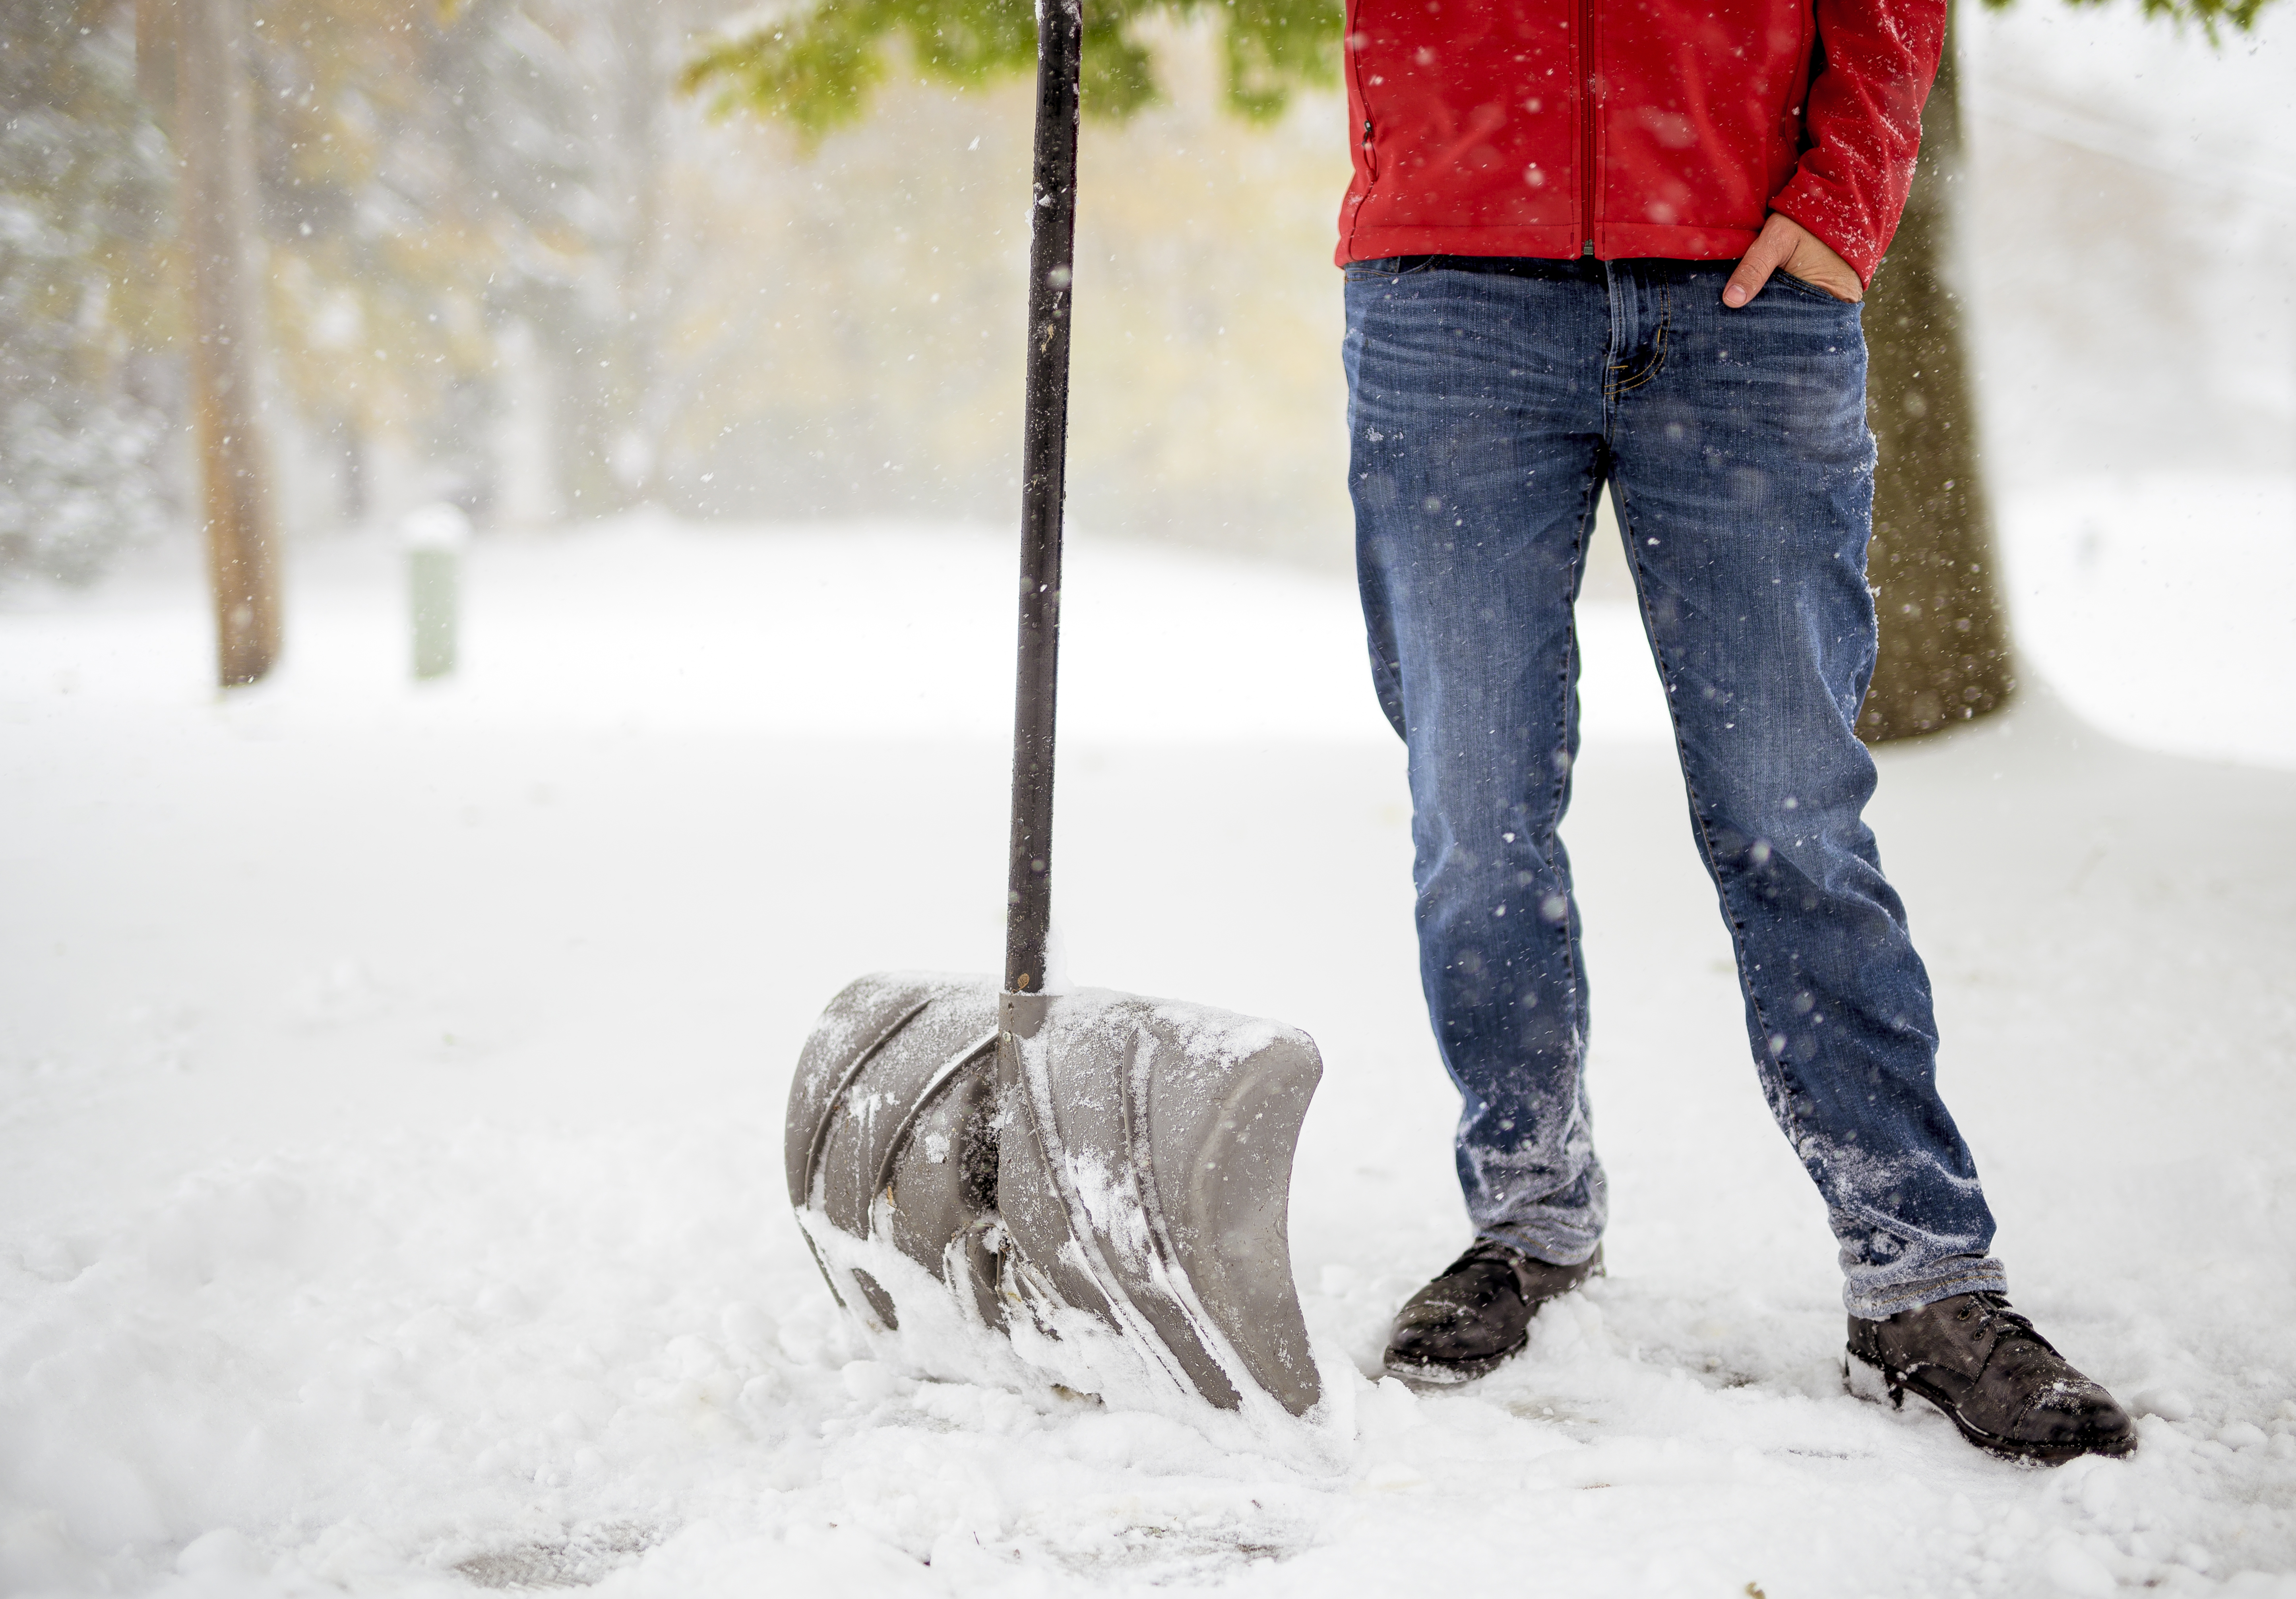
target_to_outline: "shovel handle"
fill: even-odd
[[[1042,991],[1050,912],[1050,874],[1058,636],[1082,22],[1080,0],[1037,0],[1039,52],[1034,145],[1018,641],[1004,988],[1007,993]]]

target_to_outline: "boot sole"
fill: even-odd
[[[1389,1356],[1382,1362],[1383,1374],[1416,1390],[1444,1389],[1464,1385],[1488,1375],[1526,1348],[1529,1338],[1527,1332],[1506,1349],[1491,1355],[1462,1361],[1413,1361]]]
[[[1917,1396],[1948,1418],[1968,1442],[1995,1457],[2013,1463],[2058,1465],[2088,1454],[2122,1459],[2135,1453],[2135,1439],[2118,1445],[2105,1443],[2054,1445],[2021,1441],[1990,1433],[1970,1423],[1949,1401],[1923,1384],[1918,1379],[1900,1376],[1847,1349],[1842,1361],[1845,1389],[1856,1397],[1902,1410],[1906,1392]]]
[[[1600,1243],[1581,1268],[1557,1268],[1570,1274],[1566,1281],[1551,1283],[1548,1291],[1532,1302],[1523,1332],[1512,1343],[1497,1353],[1463,1361],[1414,1360],[1398,1357],[1390,1350],[1383,1357],[1382,1373],[1415,1390],[1431,1390],[1462,1385],[1486,1376],[1528,1347],[1530,1327],[1541,1309],[1553,1300],[1579,1290],[1592,1278],[1608,1275]]]

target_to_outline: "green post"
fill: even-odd
[[[458,508],[447,503],[422,505],[404,517],[400,529],[407,549],[413,670],[417,681],[449,676],[456,668],[459,607],[459,570],[462,549],[469,536],[469,521]]]

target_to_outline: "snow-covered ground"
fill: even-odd
[[[2005,564],[2023,662],[2058,689],[2076,715],[2102,731],[2165,750],[2296,769],[2296,483],[2285,478],[2172,475],[2071,483],[2012,499],[2006,509]]]
[[[1424,1399],[1365,1378],[1342,1392],[1336,1457],[1084,1404],[1048,1407],[871,1364],[840,1326],[784,1206],[778,1121],[790,1065],[820,1003],[863,970],[992,967],[998,947],[1011,554],[1004,536],[943,529],[712,531],[639,527],[474,549],[463,676],[410,686],[391,552],[357,542],[300,553],[289,668],[270,686],[217,701],[193,576],[166,565],[0,619],[0,1594],[405,1595],[589,1579],[609,1595],[1110,1593],[1167,1585],[1325,1595],[1463,1591],[1586,1595],[2296,1594],[2296,773],[2288,713],[2290,495],[2146,488],[2012,505],[2009,561],[2030,665],[2126,740],[2249,760],[2243,767],[2108,741],[2037,685],[2012,714],[1885,758],[1877,825],[1939,988],[1946,1088],[1986,1174],[2020,1306],[2145,1416],[2135,1460],[2019,1471],[1970,1451],[1939,1418],[1866,1406],[1839,1391],[1839,1290],[1821,1213],[1755,1093],[1724,935],[1696,862],[1633,614],[1598,600],[1587,616],[1590,734],[1573,821],[1597,1007],[1593,1090],[1615,1194],[1608,1279],[1543,1313],[1529,1354],[1470,1392]],[[1071,558],[1057,901],[1073,978],[1282,1017],[1319,1039],[1328,1072],[1300,1145],[1292,1237],[1309,1324],[1329,1353],[1369,1372],[1395,1303],[1465,1242],[1447,1144],[1452,1111],[1415,992],[1399,750],[1371,709],[1349,592],[1311,576],[1082,539]],[[2129,574],[2172,512],[2224,556],[2181,587]]]

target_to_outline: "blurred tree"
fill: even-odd
[[[670,231],[697,281],[678,290],[680,311],[665,353],[685,401],[665,458],[665,502],[707,514],[792,519],[865,515],[1001,522],[1017,484],[1021,365],[1033,86],[1020,76],[971,92],[902,70],[889,76],[865,120],[824,135],[810,156],[787,122],[701,119],[696,103],[677,124]],[[1329,376],[1339,318],[1327,265],[1333,196],[1347,179],[1349,150],[1330,134],[1331,105],[1309,102],[1268,125],[1228,112],[1223,31],[1209,15],[1193,24],[1144,23],[1137,35],[1154,53],[1161,104],[1087,128],[1080,158],[1095,199],[1078,222],[1075,384],[1096,398],[1071,419],[1071,505],[1078,529],[1347,567],[1344,406]]]
[[[859,118],[889,68],[886,45],[897,41],[920,72],[967,87],[1034,67],[1037,28],[1032,6],[1022,0],[842,0],[784,13],[718,40],[686,62],[681,81],[689,90],[711,87],[720,111],[744,106],[788,119],[810,137]],[[1101,0],[1086,7],[1082,99],[1091,115],[1126,118],[1160,97],[1152,54],[1132,30],[1150,17],[1224,18],[1226,100],[1234,111],[1259,121],[1278,116],[1299,87],[1326,85],[1336,78],[1341,8],[1332,0]]]
[[[284,378],[302,413],[333,440],[347,514],[366,512],[367,452],[385,437],[411,443],[428,468],[422,495],[446,497],[482,517],[495,495],[491,440],[500,323],[514,312],[518,286],[537,271],[552,275],[555,255],[504,200],[469,124],[498,98],[489,76],[508,77],[499,36],[521,16],[516,5],[480,4],[454,8],[397,0],[253,0],[262,45],[256,57],[262,232],[272,244],[271,304]]]
[[[217,638],[217,679],[225,688],[256,683],[275,666],[282,639],[278,535],[271,490],[270,425],[260,369],[266,344],[258,302],[252,134],[246,84],[247,19],[239,0],[145,0],[138,43],[173,52],[176,87],[168,113],[181,164],[181,249],[187,286],[191,397]]]
[[[209,393],[250,397],[267,364],[301,416],[332,444],[347,514],[364,513],[368,447],[387,435],[413,443],[438,491],[480,512],[493,494],[496,392],[505,324],[524,320],[556,375],[559,474],[584,509],[611,510],[644,488],[652,448],[643,424],[664,408],[648,374],[654,332],[645,311],[665,274],[651,261],[661,155],[652,126],[670,110],[668,74],[680,5],[619,0],[232,0],[244,19],[225,60],[176,50],[176,25],[223,14],[190,0],[21,0],[0,10],[0,565],[84,580],[120,542],[162,526],[168,512],[162,443],[184,417],[176,373],[206,361]],[[207,478],[246,489],[249,502],[216,526],[247,526],[266,463],[250,415],[213,432],[231,460]],[[214,316],[271,328],[274,338],[212,337]],[[267,634],[266,606],[243,594],[226,608]],[[217,291],[217,269],[237,264],[241,288]],[[216,291],[186,339],[189,300]],[[178,73],[203,74],[197,92],[177,94]],[[249,558],[225,556],[224,568],[253,572]]]
[[[1997,709],[2014,690],[2013,659],[1997,575],[1955,274],[1954,237],[1964,140],[1951,37],[1928,108],[1920,170],[1901,229],[1868,299],[1866,318],[1872,360],[1868,416],[1881,447],[1869,570],[1880,615],[1880,655],[1858,727],[1869,742],[1932,732]],[[860,116],[896,57],[927,75],[969,86],[1034,63],[1034,15],[1024,0],[857,0],[791,10],[712,42],[687,62],[681,81],[689,91],[707,91],[717,111],[748,109],[788,120],[809,139]],[[1228,102],[1240,114],[1262,119],[1280,111],[1292,91],[1332,80],[1341,19],[1337,0],[1252,0],[1221,6],[1206,0],[1102,0],[1086,7],[1085,108],[1099,116],[1124,118],[1157,97],[1152,61],[1131,30],[1150,14],[1216,14],[1225,19]],[[2267,0],[2141,0],[2146,15],[2201,26],[2210,37],[2251,28]]]
[[[1923,147],[1901,226],[1871,285],[1864,316],[1869,350],[1868,421],[1879,446],[1867,580],[1875,592],[1880,638],[1874,675],[1858,717],[1857,731],[1869,744],[1931,732],[1988,713],[2007,702],[2015,686],[2015,664],[1998,572],[1959,296],[1956,228],[1964,154],[1955,33],[1949,13],[1946,50],[1923,116]]]
[[[153,310],[170,176],[166,144],[136,108],[134,37],[118,8],[69,0],[13,0],[0,10],[0,574],[38,574],[73,584],[91,580],[116,549],[157,533],[169,511],[160,457],[167,417],[147,391],[155,374],[135,362],[137,340]]]
[[[488,357],[475,311],[474,285],[483,285],[492,251],[428,129],[447,108],[425,70],[441,19],[431,6],[397,0],[248,0],[257,24],[249,70],[255,84],[258,227],[269,248],[268,300],[283,384],[305,418],[332,442],[344,517],[355,521],[368,511],[368,452],[384,436],[424,436],[455,384],[485,369]],[[440,485],[449,498],[470,499],[468,484]]]
[[[523,322],[550,369],[556,476],[587,513],[611,512],[644,492],[663,403],[651,367],[665,269],[654,256],[670,53],[682,4],[627,0],[245,0],[252,20],[246,70],[255,87],[256,226],[267,250],[267,305],[283,383],[302,415],[332,442],[347,517],[365,513],[368,450],[386,437],[410,442],[428,468],[423,487],[483,517],[496,495],[495,438],[507,324]]]
[[[555,479],[579,514],[603,515],[646,496],[680,394],[659,366],[663,332],[687,265],[660,249],[671,67],[688,11],[721,0],[466,0],[408,5],[405,0],[256,0],[267,18],[266,180],[269,230],[282,243],[300,392],[324,415],[327,392],[345,394],[345,362],[365,369],[344,414],[358,428],[427,426],[429,452],[455,475],[449,496],[480,514],[494,494],[485,423],[496,409],[504,324],[525,323],[549,367]]]
[[[444,125],[455,161],[491,200],[501,260],[488,299],[497,313],[524,319],[538,334],[553,376],[556,478],[578,512],[600,516],[644,499],[655,481],[664,434],[680,399],[659,364],[666,324],[689,264],[662,250],[671,62],[688,5],[681,0],[475,0],[456,18],[457,45],[439,63],[458,113]]]

